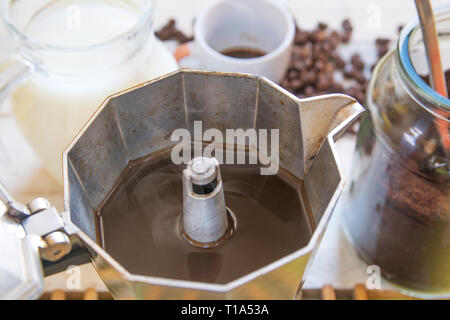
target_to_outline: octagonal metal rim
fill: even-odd
[[[221,293],[228,292],[241,286],[288,263],[308,254],[313,251],[319,241],[323,231],[326,227],[336,204],[343,190],[345,183],[345,179],[342,171],[342,167],[338,158],[335,145],[335,138],[341,134],[364,110],[357,101],[350,97],[342,94],[330,94],[326,96],[340,96],[348,98],[354,101],[358,111],[354,113],[329,132],[324,143],[329,143],[339,173],[340,181],[333,195],[307,245],[296,251],[263,267],[253,271],[246,275],[224,284],[217,284],[164,278],[160,277],[144,276],[130,273],[118,262],[86,234],[71,222],[69,207],[70,195],[68,176],[68,153],[77,142],[89,126],[112,99],[145,86],[155,83],[178,74],[211,74],[237,77],[261,80],[280,91],[289,98],[295,101],[296,103],[312,101],[323,96],[301,99],[264,77],[247,74],[203,71],[180,69],[149,81],[114,94],[107,97],[67,147],[63,153],[64,200],[64,205],[67,212],[65,220],[69,231],[77,235],[93,250],[107,262],[126,280],[130,282],[138,282],[156,285],[211,291]]]

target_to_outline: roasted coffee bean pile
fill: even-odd
[[[353,27],[349,19],[345,19],[342,23],[342,30],[330,30],[326,24],[321,22],[317,25],[316,29],[311,31],[303,30],[297,27],[294,47],[288,72],[281,84],[285,88],[299,97],[309,97],[322,94],[331,93],[344,93],[354,97],[362,103],[365,103],[366,89],[368,80],[364,73],[366,65],[359,54],[355,53],[347,60],[338,53],[338,49],[340,45],[349,43],[352,37]],[[375,43],[379,60],[389,49],[389,39],[381,39],[376,39]],[[342,75],[338,81],[336,76],[339,72]]]
[[[297,27],[290,65],[285,77],[280,85],[297,96],[303,98],[329,93],[344,93],[354,97],[361,103],[365,104],[367,80],[365,73],[366,64],[359,54],[355,53],[349,59],[341,56],[338,52],[339,46],[347,44],[351,41],[353,30],[352,22],[346,18],[341,25],[342,30],[331,30],[326,23],[320,22],[314,30],[310,31],[301,29]],[[160,30],[156,32],[156,36],[162,41],[173,40],[183,43],[193,40],[193,37],[189,37],[176,28],[176,23],[174,19],[170,19]],[[378,38],[375,42],[378,58],[380,59],[389,51],[390,39]],[[369,70],[374,70],[374,64]]]
[[[160,40],[164,41],[171,40],[175,40],[179,42],[180,44],[194,40],[193,39],[193,37],[189,37],[187,36],[181,31],[176,28],[176,22],[174,19],[170,19],[160,30],[155,32],[155,34]]]

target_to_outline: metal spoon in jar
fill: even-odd
[[[445,76],[443,71],[438,38],[434,16],[430,1],[428,0],[415,0],[416,7],[418,12],[422,32],[426,51],[430,77],[429,75],[431,87],[437,92],[448,99],[448,94]],[[442,119],[437,119],[436,123],[446,155],[448,156],[450,152],[450,140],[448,123]],[[448,119],[449,115],[447,111],[439,109],[435,111],[441,116]]]
[[[416,5],[419,17],[425,46],[426,50],[430,75],[430,82],[433,89],[443,96],[448,98],[446,82],[443,70],[439,47],[438,37],[436,27],[435,20],[430,1],[428,0],[415,0]]]

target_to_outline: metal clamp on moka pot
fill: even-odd
[[[107,98],[63,153],[65,212],[60,214],[46,202],[40,200],[27,206],[18,205],[5,191],[1,199],[7,210],[0,210],[0,243],[9,244],[0,246],[0,280],[0,298],[37,298],[43,289],[43,277],[62,270],[69,265],[85,263],[89,259],[115,299],[180,299],[192,297],[200,299],[293,299],[304,280],[312,253],[316,250],[344,185],[344,180],[336,156],[334,141],[364,110],[352,97],[337,94],[305,99],[299,99],[267,79],[250,75],[180,70]],[[113,250],[111,243],[139,239],[133,227],[126,231],[105,233],[103,240],[97,228],[98,208],[108,199],[124,172],[147,157],[173,148],[176,143],[170,140],[171,133],[180,128],[192,131],[193,121],[203,121],[204,128],[214,128],[225,133],[225,128],[260,129],[279,128],[279,166],[291,180],[302,186],[300,209],[290,211],[290,217],[268,202],[264,189],[258,189],[260,201],[274,212],[263,231],[255,229],[246,234],[246,230],[258,224],[244,221],[261,222],[264,207],[257,203],[262,210],[236,210],[252,193],[234,195],[233,179],[244,171],[231,176],[227,166],[210,157],[197,157],[181,168],[169,163],[175,175],[160,170],[161,184],[165,183],[164,195],[179,199],[166,205],[173,209],[173,221],[163,215],[153,219],[141,215],[131,216],[131,211],[122,212],[124,218],[129,217],[139,227],[151,226],[143,236],[156,237],[168,230],[170,240],[179,247],[167,262],[147,256],[150,249],[137,253],[139,259],[148,261],[147,274],[137,271]],[[198,280],[195,276],[204,273],[202,267],[211,257],[208,253],[226,251],[237,255],[244,249],[235,245],[244,240],[250,242],[249,253],[264,262],[244,269],[245,259],[227,259],[225,254],[219,260],[225,266],[216,265],[219,274],[224,270],[228,272],[227,277]],[[288,248],[281,233],[271,228],[271,220],[281,225],[295,237]],[[190,272],[172,276],[164,275],[166,266],[188,266]],[[300,191],[292,188],[293,200],[280,193],[277,203],[297,203]],[[143,202],[163,206],[160,196],[154,198],[145,187]],[[273,180],[260,180],[256,185],[262,187],[266,181],[273,181],[272,190],[287,184]],[[270,257],[268,247],[260,246],[270,235],[273,245]],[[131,190],[137,193],[141,179],[133,182]],[[182,252],[193,251],[188,257]],[[156,190],[162,186],[152,184]]]

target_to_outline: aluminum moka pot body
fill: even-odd
[[[65,211],[62,215],[65,231],[77,246],[86,250],[96,270],[116,299],[293,299],[304,281],[307,270],[323,235],[332,212],[343,189],[344,181],[336,156],[335,140],[363,112],[363,108],[352,98],[341,94],[335,94],[305,99],[300,99],[265,78],[243,74],[180,70],[111,96],[106,99],[68,147],[63,154]],[[304,183],[304,188],[309,205],[307,209],[312,235],[306,246],[226,284],[205,283],[139,275],[130,273],[99,245],[95,222],[95,211],[112,189],[119,176],[131,161],[171,147],[177,143],[170,140],[172,131],[182,128],[192,131],[194,121],[202,120],[203,128],[217,128],[224,132],[229,128],[279,129],[279,165]],[[30,250],[27,254],[35,255],[37,250]]]

